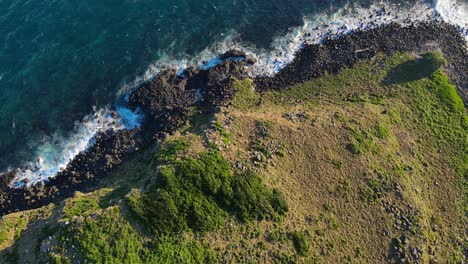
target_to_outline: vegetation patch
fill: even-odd
[[[186,150],[190,147],[190,145],[188,141],[184,139],[175,139],[173,140],[168,142],[157,152],[156,157],[159,160],[163,162],[168,162],[175,161],[177,157],[178,154]]]
[[[296,231],[290,234],[292,240],[294,245],[294,247],[299,255],[303,256],[307,256],[309,254],[310,246],[306,236],[305,236],[304,232]]]
[[[383,139],[388,138],[390,133],[390,129],[385,125],[379,125],[381,124],[374,126],[373,130],[374,134],[377,138]]]
[[[253,88],[252,85],[252,80],[250,79],[245,79],[243,80],[238,80],[234,82],[234,85],[235,95],[232,102],[232,105],[236,108],[244,110],[250,108],[255,107],[260,101],[260,96],[256,93],[255,93]]]
[[[12,215],[4,217],[3,218],[0,222],[0,246],[11,239],[14,241],[18,240],[20,237],[22,232],[27,226],[29,222],[25,215],[20,216],[22,215],[14,214],[16,215]]]
[[[231,140],[232,135],[221,125],[222,124],[216,121],[217,122],[214,122],[214,127],[216,131],[218,131],[224,144],[227,145],[228,145]]]
[[[170,165],[162,167],[155,183],[148,192],[143,194],[139,197],[132,197],[127,200],[134,215],[143,222],[155,233],[164,234],[188,230],[203,232],[214,230],[224,223],[227,214],[235,215],[241,221],[268,219],[276,219],[286,213],[287,206],[280,192],[276,190],[272,191],[264,187],[259,176],[252,172],[233,173],[229,162],[216,151],[200,153],[199,158],[189,158],[177,161]]]
[[[382,196],[382,192],[381,183],[378,181],[374,179],[368,179],[366,182],[366,187],[362,190],[361,194],[363,199],[369,204],[373,204],[377,202]]]
[[[395,84],[413,82],[432,75],[442,67],[446,65],[447,61],[439,51],[431,51],[421,55],[421,58],[410,60],[400,64],[392,70],[385,80],[385,83],[390,84]]]
[[[158,237],[154,240],[150,242],[145,241],[143,237],[124,219],[118,207],[112,207],[98,213],[94,216],[89,216],[83,219],[75,220],[60,235],[61,247],[52,252],[50,256],[52,261],[56,263],[74,263],[78,261],[89,263],[167,263],[167,261],[181,263],[204,263],[213,262],[213,254],[211,250],[205,246],[195,242],[182,241],[176,238],[164,236]],[[78,252],[81,254],[64,254],[66,251]]]
[[[377,145],[375,144],[373,139],[372,136],[365,132],[358,129],[351,129],[351,143],[348,144],[348,149],[354,154],[365,154],[369,152],[370,151],[376,152],[378,149]]]
[[[83,216],[89,213],[91,213],[101,208],[100,207],[98,200],[92,197],[88,197],[81,194],[77,198],[68,200],[63,210],[63,214],[65,219],[74,218],[72,217],[79,216]]]

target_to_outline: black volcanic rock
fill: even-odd
[[[144,84],[130,96],[130,105],[135,108],[140,106],[145,113],[149,115],[150,119],[155,120],[172,111],[178,109],[185,108],[199,104],[203,107],[210,108],[224,104],[232,99],[232,78],[241,79],[247,76],[245,69],[245,61],[236,61],[226,60],[207,70],[203,70],[192,68],[184,69],[183,76],[179,76],[177,70],[167,70],[162,72],[154,79],[150,82]]]
[[[116,132],[110,131],[98,134],[92,147],[86,151],[79,154],[68,164],[66,169],[58,173],[56,177],[52,178],[47,182],[38,184],[28,188],[27,187],[16,189],[4,184],[0,186],[0,215],[15,211],[36,208],[66,197],[79,190],[83,190],[94,183],[113,168],[119,165],[139,148],[143,148],[143,136],[140,128],[128,131],[120,131]],[[18,171],[12,171],[6,176],[11,182]]]
[[[196,100],[196,91],[194,83],[189,83],[189,80],[195,77],[183,78],[178,75],[176,70],[167,70],[158,74],[158,76],[150,82],[143,85],[133,93],[130,98],[130,105],[134,107],[140,106],[144,112],[155,118],[167,111],[181,107],[186,107],[194,104]],[[189,75],[195,74],[191,71],[186,73]]]
[[[225,60],[231,58],[246,58],[246,56],[245,52],[236,49],[232,49],[220,55],[219,57],[221,60]]]
[[[1,195],[1,190],[5,190],[3,189],[8,188],[9,185],[15,177],[18,172],[18,170],[12,170],[3,174],[0,174],[0,193]]]
[[[297,53],[295,59],[275,76],[271,77],[260,77],[255,79],[256,90],[281,89],[321,76],[326,73],[337,73],[344,68],[353,66],[358,60],[371,58],[380,52],[389,55],[399,52],[422,52],[437,49],[441,51],[449,62],[448,68],[450,77],[457,87],[466,105],[468,101],[468,54],[465,41],[455,26],[442,22],[423,22],[408,26],[402,26],[394,23],[381,26],[377,28],[359,31],[336,38],[329,38],[321,45],[307,45]]]
[[[131,95],[129,105],[134,108],[140,107],[147,115],[147,119],[141,128],[128,131],[107,131],[96,136],[93,146],[75,157],[66,168],[48,182],[38,184],[30,188],[13,189],[8,186],[18,171],[16,170],[0,175],[0,215],[22,210],[36,208],[72,195],[76,190],[84,190],[96,185],[97,181],[140,149],[150,146],[154,140],[174,131],[187,121],[190,107],[196,106],[205,112],[214,112],[221,106],[229,105],[234,95],[233,80],[248,77],[244,65],[254,63],[254,59],[250,58],[240,51],[232,50],[220,56],[223,62],[208,70],[186,68],[180,77],[176,70],[167,70],[162,72],[153,80],[144,84]],[[336,38],[326,40],[323,45],[306,45],[297,55],[295,60],[274,77],[259,77],[255,79],[256,90],[281,89],[321,76],[327,72],[337,73],[344,68],[353,66],[358,60],[373,58],[379,51],[389,55],[398,52],[420,52],[440,48],[449,62],[449,72],[450,76],[459,89],[466,103],[468,99],[468,63],[468,56],[465,42],[458,33],[456,27],[440,22],[433,22],[404,27],[394,24],[357,32]],[[230,60],[234,57],[245,60]]]

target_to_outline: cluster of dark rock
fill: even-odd
[[[412,246],[408,237],[404,235],[393,239],[392,244],[390,251],[391,260],[396,263],[423,263],[422,257],[423,251],[420,247],[416,246]]]
[[[180,73],[175,70],[167,70],[162,72],[154,79],[142,85],[131,94],[129,105],[134,108],[140,107],[146,114],[146,119],[142,127],[128,131],[108,131],[97,136],[92,147],[76,156],[56,177],[31,187],[15,188],[9,187],[19,170],[14,170],[0,176],[0,215],[39,207],[62,199],[73,194],[76,190],[85,190],[95,184],[97,180],[135,153],[187,122],[191,107],[197,106],[199,111],[214,112],[229,104],[234,95],[233,80],[247,77],[246,66],[254,64],[255,60],[241,51],[233,50],[219,56],[221,63],[209,69],[189,68]],[[321,45],[307,45],[297,55],[294,61],[274,77],[257,77],[254,83],[258,92],[270,89],[280,89],[318,77],[326,73],[337,73],[343,68],[353,66],[358,60],[371,58],[379,52],[390,54],[401,51],[419,52],[426,50],[440,49],[448,60],[452,79],[458,87],[466,103],[468,99],[468,62],[468,56],[465,43],[455,27],[441,22],[428,22],[406,27],[393,24],[362,31],[327,40]]]
[[[239,79],[247,77],[245,67],[247,63],[252,63],[252,59],[239,51],[232,51],[222,55],[222,62],[210,69],[204,70],[193,68],[187,68],[181,75],[175,70],[167,70],[162,72],[153,80],[144,84],[131,94],[129,105],[133,108],[140,108],[146,113],[146,119],[142,127],[131,130],[113,131],[108,131],[98,134],[92,147],[85,151],[78,154],[56,177],[29,187],[18,188],[11,188],[10,184],[20,170],[13,170],[0,176],[0,216],[12,212],[35,208],[55,202],[72,195],[76,191],[81,191],[91,188],[96,185],[97,180],[128,158],[165,135],[172,132],[187,122],[190,107],[196,106],[202,111],[209,112],[216,111],[219,107],[227,105],[233,97],[234,91],[232,87],[234,78]],[[242,60],[230,60],[231,56],[244,58]]]
[[[262,91],[270,89],[282,89],[329,73],[334,74],[339,72],[344,68],[353,66],[358,61],[364,59],[371,59],[379,53],[390,55],[400,52],[410,52],[419,53],[434,50],[440,50],[447,59],[451,81],[457,86],[465,102],[468,103],[468,53],[466,43],[456,27],[446,22],[421,22],[409,26],[403,27],[395,23],[367,30],[359,31],[336,38],[331,37],[324,40],[323,44],[307,45],[299,52],[293,61],[273,77],[262,77],[255,80],[257,90]]]

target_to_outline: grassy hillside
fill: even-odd
[[[466,261],[468,245],[468,117],[462,101],[440,68],[444,63],[437,53],[430,53],[417,60],[410,54],[399,54],[390,58],[381,56],[361,63],[335,76],[329,75],[280,91],[256,94],[250,80],[236,81],[236,94],[231,107],[213,116],[201,113],[195,108],[189,123],[176,132],[116,170],[95,191],[85,194],[80,193],[58,205],[5,216],[0,223],[1,263],[33,263],[39,261],[57,263],[205,263],[352,263],[414,262],[427,263],[431,261],[458,263]]]

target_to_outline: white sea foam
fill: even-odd
[[[224,40],[215,43],[194,57],[178,60],[162,55],[160,60],[149,66],[144,74],[137,77],[134,81],[123,86],[117,96],[124,96],[124,101],[128,102],[130,93],[140,85],[154,78],[161,71],[167,69],[178,69],[178,73],[182,74],[184,68],[191,66],[198,66],[203,69],[207,69],[221,62],[218,55],[232,49],[240,49],[256,59],[257,63],[246,68],[251,76],[266,75],[270,76],[276,73],[294,59],[296,53],[307,43],[320,43],[326,37],[342,35],[358,29],[372,28],[393,22],[404,24],[433,19],[441,19],[449,23],[459,26],[461,34],[468,37],[468,6],[455,0],[439,0],[432,6],[424,2],[417,3],[411,8],[385,3],[374,4],[369,8],[363,8],[347,5],[333,14],[323,14],[306,17],[302,26],[291,28],[287,34],[274,39],[270,49],[260,49],[250,44],[242,43],[236,32],[229,32],[225,34]],[[85,117],[83,121],[77,124],[75,131],[66,139],[59,137],[39,147],[37,157],[37,161],[28,163],[15,180],[13,186],[23,186],[25,182],[29,185],[54,177],[64,167],[81,151],[85,151],[97,133],[111,129],[117,130],[132,129],[139,126],[142,120],[142,115],[122,106],[116,107],[117,115],[112,115],[107,108],[97,110],[95,114]]]
[[[130,129],[139,126],[139,122],[140,116],[121,106],[118,110],[118,114],[106,108],[102,108],[87,116],[80,122],[76,122],[74,131],[68,137],[54,136],[38,147],[37,152],[37,158],[35,162],[30,162],[21,168],[19,174],[13,182],[11,186],[20,187],[25,185],[29,186],[43,180],[47,180],[52,177],[56,176],[59,171],[64,169],[70,161],[78,155],[81,151],[85,151],[92,144],[93,140],[97,133],[107,131],[111,129],[115,131],[126,129]]]
[[[468,3],[457,0],[438,0],[435,5],[435,12],[440,15],[441,19],[448,23],[459,26],[462,34],[468,42]]]
[[[221,60],[216,56],[232,49],[240,49],[257,60],[256,64],[247,68],[247,70],[251,76],[265,75],[270,76],[276,73],[293,60],[297,51],[301,49],[305,43],[319,43],[328,36],[337,36],[348,33],[354,30],[371,28],[394,22],[405,25],[418,21],[436,19],[437,12],[435,8],[424,2],[417,3],[410,8],[383,2],[378,4],[374,4],[367,8],[358,7],[349,4],[332,14],[322,14],[304,17],[302,26],[292,28],[285,34],[274,39],[270,49],[262,49],[240,41],[239,35],[232,31],[227,33],[222,41],[218,41],[195,56],[179,60],[174,60],[166,56],[149,66],[145,74],[135,79],[135,81],[125,86],[121,91],[126,92],[132,87],[138,84],[152,79],[162,70],[169,68],[176,68],[181,69],[191,66],[198,66],[203,69],[215,66]],[[442,18],[449,22],[458,20],[451,15],[454,12],[462,16],[463,10],[455,12],[450,5],[445,4],[447,10]]]

